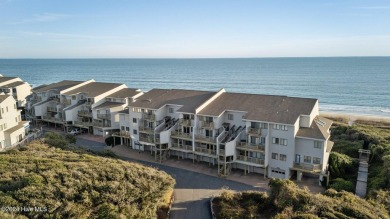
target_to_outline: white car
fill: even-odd
[[[68,132],[68,134],[73,135],[79,135],[80,133],[81,132],[77,129],[72,129],[72,130]]]

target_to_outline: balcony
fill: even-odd
[[[240,155],[237,156],[237,161],[242,161],[255,164],[264,165],[264,160],[262,159],[256,158]]]
[[[201,153],[204,154],[212,155],[216,155],[216,150],[209,149],[200,147],[195,147],[195,152]]]
[[[171,149],[175,149],[187,151],[192,151],[192,146],[188,145],[183,145],[175,143],[173,143]]]
[[[298,169],[306,171],[315,172],[321,172],[321,170],[322,164],[317,164],[301,163],[294,163],[294,169]]]
[[[100,119],[112,120],[111,119],[111,114],[97,114],[97,118]]]
[[[62,118],[58,118],[53,116],[49,116],[45,115],[47,116],[42,116],[43,121],[44,120],[56,122],[63,122]]]
[[[111,124],[103,122],[94,121],[93,123],[92,121],[92,125],[96,127],[111,127]]]
[[[88,100],[85,102],[86,107],[87,106],[92,106],[94,103],[94,101]]]
[[[148,134],[153,133],[154,133],[154,128],[149,127],[139,126],[139,132],[146,133],[150,133]]]
[[[121,132],[116,132],[111,135],[127,138],[130,138],[131,137],[129,132],[127,131],[119,131]]]
[[[195,135],[195,141],[206,143],[216,144],[216,138],[209,136],[199,135]]]
[[[241,142],[235,147],[240,150],[258,151],[263,151],[264,153],[265,149],[265,146],[262,144],[253,144],[245,142]]]
[[[51,102],[52,101],[55,102],[60,103],[60,99],[57,97],[54,96],[49,98]]]
[[[260,136],[261,134],[261,128],[250,128],[252,127],[248,128],[248,134],[252,135],[256,135]]]
[[[47,112],[57,112],[57,108],[56,107],[52,107],[48,106],[47,108]]]
[[[139,141],[141,141],[149,143],[155,143],[155,141],[153,137],[151,136],[146,136],[148,137],[142,136],[140,136],[139,139]]]
[[[92,112],[91,112],[87,110],[80,110],[82,111],[78,111],[78,116],[81,117],[92,117]]]
[[[192,126],[192,120],[188,119],[180,119],[179,124],[183,126]]]
[[[65,99],[64,98],[61,102],[61,104],[65,107],[66,107],[70,105],[71,105],[71,100]]]
[[[76,125],[88,127],[93,125],[92,122],[88,122],[78,121],[74,121],[75,126]]]
[[[184,139],[191,140],[192,140],[192,133],[185,133],[177,131],[175,131],[171,133],[171,137]]]
[[[201,127],[207,129],[214,129],[214,122],[210,121],[201,121]]]
[[[151,121],[155,121],[156,119],[155,115],[153,114],[151,114],[143,113],[142,116],[143,119]]]

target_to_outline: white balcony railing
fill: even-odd
[[[242,161],[243,161],[256,164],[264,165],[264,160],[262,159],[250,157],[241,155],[238,155],[237,158],[237,160]]]

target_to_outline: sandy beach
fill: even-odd
[[[390,116],[367,115],[361,114],[345,113],[335,112],[331,112],[321,111],[320,114],[322,116],[330,119],[337,122],[343,122],[347,123],[351,125],[355,123],[371,125],[384,126],[389,126],[390,128]]]

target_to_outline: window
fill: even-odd
[[[287,146],[287,139],[277,138],[272,138],[272,143],[274,144],[278,144],[282,145]]]
[[[124,131],[125,130],[123,125],[122,127],[121,125],[121,131]]]
[[[268,123],[260,123],[260,128],[264,129],[268,129]]]
[[[72,98],[72,100],[76,100],[76,95],[73,95]]]
[[[139,108],[132,108],[133,113],[134,112],[136,112],[140,113],[141,111],[141,109]],[[146,111],[146,113],[147,113],[147,112]]]
[[[173,108],[169,108],[169,113],[174,113],[174,109]]]
[[[15,122],[18,122],[18,120],[16,116],[15,118]]]
[[[130,129],[129,127],[126,127],[126,128],[127,133]]]
[[[320,164],[321,163],[321,159],[317,157],[313,157],[313,164]]]
[[[282,161],[286,161],[287,157],[285,154],[280,154],[280,160]]]
[[[16,109],[16,104],[14,104],[14,109]]]
[[[281,126],[281,130],[286,131],[288,131],[288,126],[286,125],[281,125],[280,128]]]
[[[287,139],[280,139],[280,145],[282,145],[287,146]]]
[[[137,130],[133,130],[133,134],[136,135],[137,135]]]
[[[228,114],[228,120],[233,120],[233,114]]]
[[[272,153],[272,159],[278,160],[278,154],[276,153]]]
[[[304,156],[304,162],[307,163],[311,163],[311,156]]]
[[[280,129],[280,125],[278,124],[273,124],[273,129],[278,130]]]
[[[8,106],[6,106],[6,112],[8,112]]]
[[[133,123],[137,123],[137,119],[135,118],[133,118]]]
[[[322,149],[323,143],[322,141],[314,141],[314,148],[321,149]]]
[[[260,137],[260,144],[264,145],[265,143],[265,139],[267,138],[263,137]]]

